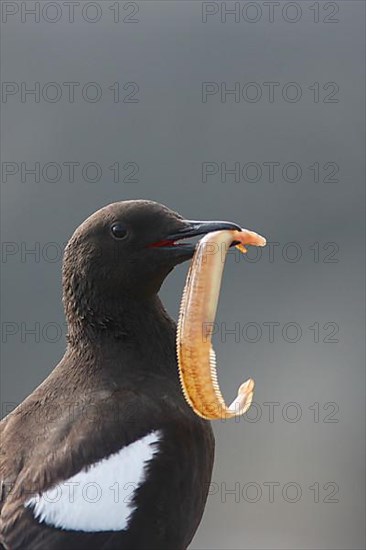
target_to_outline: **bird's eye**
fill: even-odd
[[[116,223],[111,226],[111,232],[113,236],[117,239],[123,239],[127,234],[127,229],[120,223]]]

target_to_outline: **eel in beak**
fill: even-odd
[[[205,419],[217,419],[230,418],[244,414],[249,408],[253,398],[254,381],[250,378],[239,387],[237,396],[228,408],[218,385],[215,353],[212,347],[212,330],[215,319],[219,296],[225,257],[230,246],[234,245],[243,253],[247,252],[246,245],[265,246],[266,242],[265,238],[252,231],[243,230],[227,230],[215,231],[204,236],[197,245],[187,278],[183,294],[178,324],[177,337],[177,352],[180,381],[185,398],[196,414]]]

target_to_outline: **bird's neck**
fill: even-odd
[[[158,296],[154,295],[149,297],[139,298],[124,298],[109,304],[105,301],[98,307],[93,307],[86,308],[82,311],[66,307],[66,313],[68,321],[68,333],[69,351],[96,356],[101,360],[106,360],[110,356],[115,355],[131,357],[138,357],[141,368],[150,360],[155,363],[165,359],[165,363],[175,363],[175,342],[176,326],[174,321],[170,318]]]

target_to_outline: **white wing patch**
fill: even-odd
[[[51,526],[68,530],[89,532],[126,530],[133,513],[136,509],[133,500],[136,490],[146,479],[146,466],[158,451],[158,443],[161,438],[161,431],[157,430],[123,448],[119,451],[81,471],[67,480],[53,487],[40,495],[30,498],[24,505],[33,509],[33,514],[39,521]]]

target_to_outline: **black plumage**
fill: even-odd
[[[201,520],[210,483],[214,453],[214,440],[210,423],[196,416],[185,401],[179,384],[175,348],[176,326],[165,310],[158,296],[158,291],[166,276],[174,266],[193,257],[194,245],[175,243],[179,239],[218,229],[237,229],[237,225],[224,222],[191,222],[158,203],[140,200],[115,203],[96,212],[77,229],[66,247],[63,268],[64,306],[68,324],[68,345],[65,355],[46,380],[14,411],[1,422],[1,497],[0,540],[6,549],[48,550],[59,549],[183,549],[188,546]],[[87,532],[58,528],[36,518],[25,502],[33,495],[41,493],[154,431],[159,429],[162,434],[158,455],[149,463],[145,481],[134,493],[135,509],[126,530]]]

